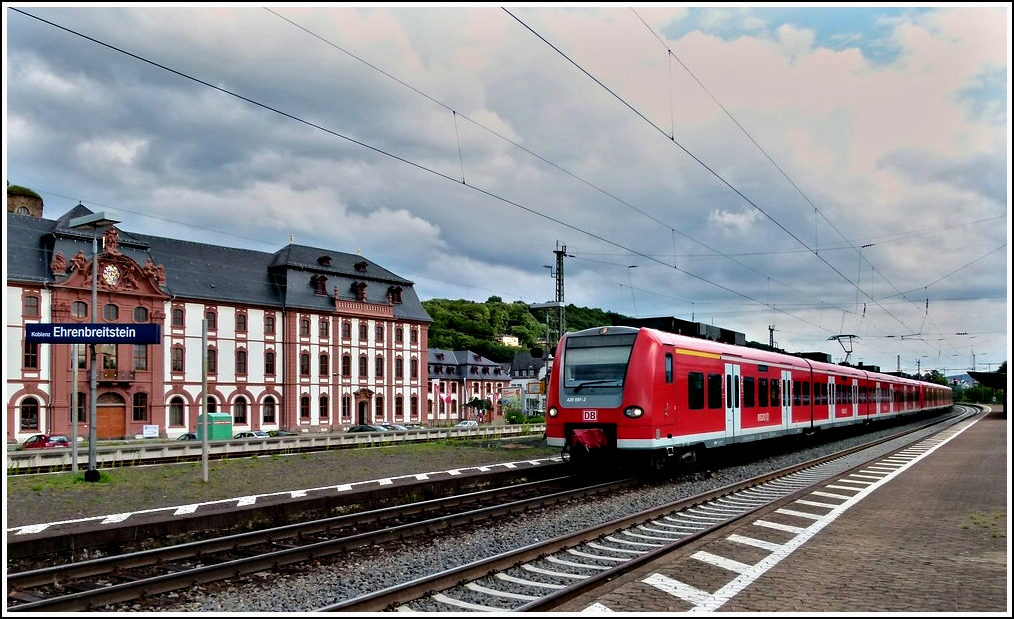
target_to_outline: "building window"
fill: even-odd
[[[383,342],[385,333],[384,332],[384,327],[380,325],[375,327],[375,338],[377,342]]]
[[[402,379],[404,374],[403,371],[403,359],[399,357],[395,359],[395,377],[398,379]]]
[[[215,311],[211,310],[207,310],[205,313],[205,319],[208,331],[212,331],[217,329],[217,315]]]
[[[118,306],[112,304],[108,304],[104,306],[103,310],[104,319],[108,321],[113,321],[118,320],[119,317]]]
[[[417,359],[410,359],[410,377],[413,379],[418,379],[418,373],[419,365]]]
[[[343,321],[341,325],[341,337],[344,339],[351,339],[351,323],[347,321]]]
[[[310,375],[310,357],[309,353],[300,353],[300,375],[305,376]]]
[[[263,409],[263,418],[262,422],[265,424],[275,424],[275,402],[272,397],[268,397],[264,400]]]
[[[88,314],[88,305],[84,302],[80,301],[76,301],[71,304],[71,313],[72,317],[77,318],[86,318]]]
[[[235,318],[236,322],[236,332],[247,332],[247,318],[246,314],[242,313],[238,313]]]
[[[319,358],[319,377],[326,377],[330,374],[329,365],[329,358],[327,354],[321,354]]]
[[[134,371],[148,371],[148,346],[144,344],[135,344],[133,347],[133,365]]]
[[[395,415],[397,419],[403,418],[404,411],[403,410],[404,401],[403,400],[403,396],[398,395],[395,399]]]
[[[271,376],[275,375],[275,353],[272,351],[267,351],[264,358],[265,360],[265,374]]]
[[[217,351],[214,349],[208,349],[206,353],[207,355],[206,359],[207,361],[207,371],[209,374],[213,374],[217,373]]]
[[[118,368],[117,355],[117,344],[100,344],[98,347],[98,353],[102,360],[102,369],[107,370],[115,370]]]
[[[86,423],[86,407],[87,397],[85,393],[79,392],[77,395],[77,417],[78,423]]]
[[[305,395],[300,397],[300,419],[310,419],[310,397]]]
[[[417,329],[413,328],[410,331],[410,343],[413,345],[417,345],[419,342],[419,338]]]
[[[329,400],[327,396],[321,396],[319,402],[319,417],[322,419],[329,419]]]
[[[171,311],[171,326],[175,328],[184,328],[184,311],[180,308],[173,308]]]
[[[341,365],[341,373],[342,377],[347,378],[351,378],[351,357],[348,355],[343,355]]]
[[[347,395],[341,397],[341,414],[343,419],[349,419],[351,416],[351,397]]]
[[[264,329],[266,334],[275,334],[275,317],[272,315],[266,315],[264,319]]]
[[[368,336],[367,325],[363,322],[359,327],[359,340],[367,340]]]
[[[299,320],[299,335],[307,338],[310,334],[310,323],[309,319],[304,318]]]
[[[24,369],[35,370],[39,370],[39,347],[37,342],[25,342],[24,346],[23,365]]]
[[[319,338],[329,338],[329,321],[326,319],[321,319],[319,322]]]
[[[39,298],[36,296],[27,296],[23,298],[23,315],[26,317],[37,317],[40,315],[39,310]]]
[[[148,321],[148,315],[149,317],[148,309],[144,307],[136,307],[133,313],[133,319],[135,323],[143,323]]]
[[[385,419],[386,417],[384,410],[384,398],[378,395],[375,399],[375,417],[381,419]]]
[[[209,414],[217,412],[217,401],[214,397],[209,395],[206,399],[206,410]]]
[[[138,422],[144,422],[149,421],[148,394],[144,393],[135,393],[133,396],[133,421]]]
[[[184,426],[184,408],[183,401],[180,397],[175,397],[170,400],[169,407],[169,424],[172,426]]]
[[[244,350],[237,350],[236,353],[236,370],[237,374],[247,374],[247,352]]]
[[[368,376],[368,361],[366,356],[360,356],[359,361],[359,377],[364,378]]]
[[[171,372],[182,373],[184,370],[184,352],[181,346],[174,346],[171,351]]]
[[[22,401],[21,407],[20,426],[21,430],[38,430],[39,426],[39,405],[37,400],[31,396]]]
[[[398,326],[395,330],[395,342],[401,344],[399,343],[403,343],[403,328],[399,327]]]
[[[380,378],[384,376],[384,361],[383,357],[378,356],[375,361],[375,377]]]
[[[247,425],[247,403],[244,397],[241,396],[236,398],[233,409],[234,423],[240,425]]]

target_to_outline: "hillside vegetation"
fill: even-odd
[[[433,299],[422,301],[422,305],[433,319],[428,338],[429,347],[453,351],[468,350],[497,362],[511,361],[516,353],[544,345],[547,331],[547,312],[553,339],[558,335],[557,314],[555,309],[530,309],[527,303],[519,301],[508,303],[493,295],[483,303],[465,300]],[[575,331],[598,326],[618,324],[626,316],[596,309],[567,305],[565,309],[565,326],[567,331]],[[502,335],[516,336],[521,344],[517,347],[507,346],[496,339]]]

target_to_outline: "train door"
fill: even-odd
[[[828,383],[828,396],[827,401],[828,415],[828,419],[833,421],[836,416],[837,386],[834,375],[831,375],[827,377]]]
[[[785,420],[784,427],[789,427],[793,421],[791,417],[792,410],[791,405],[792,376],[790,370],[783,370],[781,374],[782,389],[781,390],[781,407],[783,419]]]
[[[741,434],[741,396],[740,391],[741,369],[738,364],[727,364],[725,366],[725,403],[726,433],[727,439],[732,439]]]
[[[859,383],[858,379],[853,378],[851,388],[851,417],[856,418],[859,414],[860,405],[859,398]]]

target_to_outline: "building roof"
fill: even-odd
[[[292,244],[270,253],[126,232],[116,225],[119,236],[119,252],[141,265],[149,261],[165,268],[164,291],[178,298],[200,301],[325,312],[334,310],[336,298],[357,301],[354,285],[365,285],[365,302],[387,305],[392,294],[396,300],[392,304],[395,318],[423,322],[433,322],[414,291],[413,283],[356,254]],[[91,260],[93,239],[91,230],[77,230],[69,226],[69,220],[94,213],[80,204],[57,220],[7,213],[7,280],[39,285],[56,283],[58,278],[51,273],[50,264],[58,252],[69,262],[80,250]],[[317,282],[322,278],[324,294],[319,294]]]

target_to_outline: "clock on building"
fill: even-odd
[[[120,278],[120,270],[114,265],[110,264],[105,266],[102,272],[103,281],[110,286],[115,286]]]

